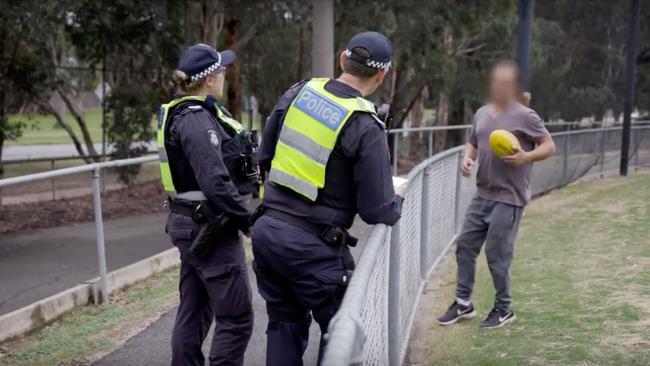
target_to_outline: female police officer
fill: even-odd
[[[222,96],[225,66],[233,62],[236,55],[231,51],[218,52],[208,45],[198,44],[187,49],[182,55],[173,77],[179,88],[179,94],[169,103],[162,106],[159,114],[158,139],[162,183],[169,196],[167,203],[170,211],[166,229],[174,245],[179,249],[181,257],[180,284],[180,301],[172,338],[172,365],[205,365],[201,347],[214,318],[217,322],[209,358],[211,365],[242,365],[244,353],[252,331],[253,318],[245,257],[239,232],[249,235],[249,212],[243,196],[256,191],[256,170],[252,164],[254,145],[240,124],[230,117],[229,113],[217,105],[215,98]]]

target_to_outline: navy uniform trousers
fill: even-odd
[[[255,270],[259,292],[266,302],[269,319],[267,331],[267,366],[285,366],[302,365],[302,358],[307,346],[312,313],[321,330],[321,353],[324,345],[323,336],[326,332],[330,321],[338,309],[347,284],[348,275],[343,257],[348,248],[329,245],[313,234],[277,218],[262,215],[253,226],[252,237]]]
[[[242,365],[246,348],[252,332],[253,324],[253,316],[251,304],[251,292],[248,279],[245,256],[239,233],[236,229],[226,235],[205,258],[199,258],[188,252],[192,241],[200,226],[190,218],[170,212],[167,224],[167,231],[174,245],[179,249],[181,257],[180,282],[180,302],[172,336],[172,366],[206,365],[201,348],[212,322],[216,320],[216,326],[209,356],[209,365]]]

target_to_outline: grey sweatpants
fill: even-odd
[[[457,249],[456,254],[458,267],[456,297],[463,300],[469,300],[472,292],[475,276],[476,259],[484,243],[488,266],[491,273],[495,290],[495,300],[494,305],[497,309],[509,312],[511,301],[509,282],[510,276],[509,269],[513,257],[514,247],[519,225],[524,208],[508,204],[484,199],[477,195],[473,199],[469,208],[460,234],[457,241]]]

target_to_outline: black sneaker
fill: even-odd
[[[476,313],[472,304],[468,306],[464,306],[454,302],[449,308],[446,313],[437,319],[437,322],[441,325],[450,325],[455,323],[461,319],[470,319],[475,317]]]
[[[480,324],[481,328],[489,329],[501,327],[508,323],[512,322],[512,321],[516,320],[516,315],[512,311],[504,312],[495,308],[494,308],[484,320]]]

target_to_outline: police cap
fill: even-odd
[[[203,44],[197,44],[184,51],[179,60],[177,70],[183,71],[187,76],[187,81],[192,82],[201,79],[223,67],[234,62],[236,58],[235,52],[228,50],[219,52],[209,45]]]
[[[382,69],[389,69],[391,66],[391,61],[393,54],[393,46],[390,40],[381,33],[372,31],[365,31],[357,34],[350,39],[344,52],[347,57],[353,60],[373,68]],[[362,48],[368,52],[369,57],[365,57],[354,52],[354,48]]]

